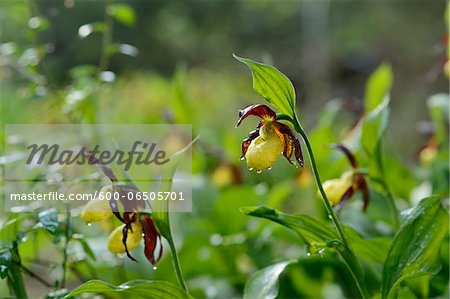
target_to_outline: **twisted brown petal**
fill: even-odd
[[[248,107],[242,110],[239,110],[239,118],[236,127],[238,127],[245,118],[251,115],[257,116],[263,118],[270,118],[271,120],[275,120],[276,118],[276,114],[272,109],[265,105],[260,104],[256,104]]]
[[[128,229],[132,230],[131,229],[131,224],[126,224],[124,227],[122,232],[123,232],[122,242],[124,246],[127,256],[127,257],[133,261],[137,262],[137,260],[129,253],[126,241],[128,236]]]
[[[144,234],[144,238],[145,248],[144,253],[147,259],[154,265],[158,262],[162,255],[163,249],[161,241],[161,237],[156,228],[153,221],[149,215],[141,216],[140,221],[141,222]],[[155,259],[155,251],[158,245],[158,255]]]
[[[353,195],[355,192],[353,185],[349,187],[342,196],[341,200],[339,202],[339,206],[343,206]]]
[[[354,169],[356,169],[359,167],[355,157],[347,147],[341,144],[331,144],[332,147],[340,150],[344,153],[347,158]]]
[[[276,122],[276,127],[279,132],[283,135],[284,143],[284,149],[283,154],[288,161],[292,164],[291,160],[290,159],[292,155],[292,152],[294,152],[297,163],[303,168],[304,162],[301,146],[299,140],[293,132],[290,127],[286,125],[279,122]]]
[[[363,198],[363,203],[364,203],[363,207],[363,211],[366,212],[370,201],[370,195],[367,182],[366,181],[364,177],[365,176],[360,175],[358,178],[357,185],[358,190],[362,192]]]

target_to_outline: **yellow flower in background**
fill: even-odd
[[[438,152],[438,147],[434,140],[432,139],[428,141],[426,145],[420,150],[419,155],[419,161],[422,166],[429,166],[437,156],[439,151]]]
[[[323,183],[323,187],[329,201],[334,205],[338,204],[343,198],[348,189],[352,187],[353,181],[353,171],[347,171],[339,178],[328,180]],[[320,196],[320,193],[317,194]]]
[[[249,138],[245,139],[242,144],[242,155],[241,159],[246,159],[249,170],[256,170],[258,173],[265,169],[270,169],[277,160],[280,155],[284,155],[287,160],[292,164],[291,157],[294,152],[297,164],[303,167],[303,159],[300,142],[288,125],[276,121],[276,113],[266,105],[253,105],[239,111],[239,118],[237,126],[241,125],[242,120],[251,115],[257,116],[262,118],[256,129],[249,134]]]
[[[211,182],[216,186],[222,188],[233,184],[237,184],[241,182],[241,175],[240,171],[234,164],[226,163],[221,163],[221,164],[217,166],[211,174]]]
[[[350,150],[343,145],[339,144],[333,144],[332,146],[342,151],[349,161],[353,169],[342,174],[340,178],[331,179],[326,181],[322,184],[323,188],[328,199],[333,205],[343,204],[351,198],[353,194],[359,191],[362,193],[363,201],[363,211],[366,211],[368,207],[370,199],[368,185],[363,175],[358,172],[359,167],[355,157],[350,151]],[[317,196],[321,197],[320,191]]]
[[[131,229],[129,229],[127,234],[126,243],[127,249],[125,247],[123,240],[124,233],[123,233],[126,223],[114,229],[114,230],[110,235],[108,239],[108,248],[111,252],[116,253],[126,253],[126,250],[131,250],[138,246],[142,238],[142,234],[143,230],[140,221],[136,221],[131,224]]]
[[[144,252],[147,259],[154,265],[158,262],[161,257],[163,252],[160,233],[157,230],[150,215],[145,213],[139,213],[136,211],[140,208],[139,204],[134,205],[133,212],[120,212],[116,200],[110,205],[107,194],[111,192],[133,192],[133,189],[118,189],[114,190],[112,186],[104,186],[101,190],[98,198],[89,202],[83,209],[81,213],[81,218],[88,223],[101,221],[110,217],[114,214],[124,224],[114,229],[109,236],[108,241],[108,250],[114,253],[126,253],[131,260],[136,261],[131,255],[129,251],[137,247],[143,239],[145,247]]]
[[[108,218],[113,214],[108,200],[106,198],[106,194],[113,191],[112,186],[104,186],[100,191],[103,200],[98,197],[93,200],[89,201],[84,207],[81,213],[81,217],[84,221],[89,223],[102,221]]]

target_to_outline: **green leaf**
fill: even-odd
[[[448,233],[449,229],[448,224],[449,220],[449,216],[447,212],[441,205],[439,197],[430,197],[423,200],[413,209],[408,214],[402,226],[396,235],[389,251],[383,271],[382,298],[395,298],[396,291],[401,282],[407,279],[421,276],[427,274],[434,274],[438,272],[441,266],[439,262],[439,255],[441,242]]]
[[[253,78],[253,87],[256,92],[264,98],[281,113],[285,114],[294,119],[295,103],[295,90],[290,80],[282,73],[277,69],[275,67],[257,62],[249,59],[239,57],[233,53],[233,57],[239,61],[247,65],[251,70]]]
[[[0,253],[0,278],[3,279],[6,277],[8,272],[11,267],[12,261],[12,256],[10,251],[9,250],[5,250]]]
[[[96,261],[96,257],[94,253],[87,242],[82,234],[74,234],[72,237],[72,239],[78,241],[82,247],[87,256],[88,256],[94,261]]]
[[[184,153],[191,147],[194,142],[198,140],[199,136],[198,136],[181,150],[169,157],[170,161],[164,166],[162,177],[162,181],[159,192],[170,192],[172,189],[173,177],[181,159],[184,158]],[[153,210],[152,217],[155,224],[160,234],[167,239],[172,238],[171,233],[169,217],[169,201],[155,201],[153,205]]]
[[[364,273],[355,255],[348,247],[343,245],[339,238],[335,229],[329,224],[306,215],[289,215],[267,207],[247,207],[240,210],[244,213],[256,217],[265,218],[280,224],[297,232],[309,247],[309,253],[322,253],[326,247],[335,249],[341,256],[352,270],[355,276],[355,279],[358,279],[358,288],[361,293],[368,296],[367,292],[363,287]]]
[[[391,239],[382,237],[367,239],[363,239],[355,230],[350,227],[345,227],[345,231],[355,253],[360,259],[366,263],[377,263],[383,265],[386,259],[387,254],[391,245]],[[376,251],[372,250],[377,247]]]
[[[64,299],[73,297],[76,295],[87,293],[95,293],[99,294],[110,293],[121,294],[131,296],[131,294],[133,299],[137,296],[144,298],[178,298],[183,299],[192,297],[180,288],[168,282],[162,281],[137,280],[129,281],[118,286],[99,280],[90,280],[80,286],[64,297]]]
[[[113,4],[108,7],[108,13],[112,16],[119,22],[125,25],[130,26],[134,25],[136,21],[136,17],[134,9],[130,6],[126,4]]]
[[[278,283],[279,277],[283,272],[287,266],[295,262],[296,261],[283,261],[285,262],[280,262],[259,270],[254,273],[249,279],[246,284],[244,291],[243,299],[251,299],[255,298],[264,299],[272,299],[277,297],[279,288]]]
[[[307,215],[292,215],[286,214],[271,208],[263,207],[244,207],[240,210],[247,215],[268,219],[293,230],[299,234],[309,246],[318,250],[328,246],[339,239],[336,232],[332,226],[327,223],[319,221]]]
[[[389,96],[390,91],[393,83],[393,74],[391,66],[389,64],[383,63],[373,72],[367,81],[365,88],[364,100],[366,112],[369,112],[373,110],[383,101],[385,97]]]
[[[387,127],[389,114],[390,111],[389,106],[390,99],[387,96],[380,105],[379,105],[365,117],[362,127],[361,138],[361,142],[364,149],[369,156],[373,155],[379,143],[384,132]]]
[[[447,129],[447,125],[449,120],[449,112],[450,106],[449,94],[441,93],[440,94],[436,94],[432,96],[427,99],[427,105],[429,109],[430,115],[433,122],[435,129],[435,133],[437,144],[448,143],[447,139],[448,137]]]
[[[56,210],[54,209],[48,209],[50,210],[46,210],[39,213],[39,221],[43,228],[47,230],[50,233],[54,235],[58,232],[59,228],[58,216]]]

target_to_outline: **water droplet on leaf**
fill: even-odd
[[[246,159],[244,158],[246,157],[241,157],[240,159],[241,161]]]
[[[92,227],[92,223],[89,222],[89,223],[86,224],[90,227],[91,225]]]
[[[263,171],[261,170],[257,170],[256,173],[259,174]]]
[[[157,270],[157,266],[153,266],[152,270],[153,268],[153,270]]]
[[[273,167],[268,167],[267,169],[269,172],[272,168]]]
[[[252,168],[248,168],[249,171],[252,171],[254,169]]]

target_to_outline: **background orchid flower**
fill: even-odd
[[[108,200],[106,200],[106,194],[112,192],[112,186],[108,185],[103,187],[100,191],[101,196],[105,198],[98,197],[93,200],[89,201],[84,207],[81,213],[81,217],[84,221],[88,223],[102,221],[109,218],[113,214],[110,207]]]
[[[332,146],[342,151],[349,161],[353,169],[343,173],[340,178],[332,179],[328,180],[323,183],[323,187],[327,196],[329,201],[334,205],[343,204],[353,196],[353,194],[359,191],[362,192],[364,205],[363,206],[363,211],[366,211],[368,207],[370,199],[368,187],[367,183],[363,175],[358,172],[359,167],[355,157],[350,151],[350,150],[343,145],[339,144],[333,144]]]
[[[118,180],[112,169],[106,165],[99,164],[97,159],[88,152],[84,153],[92,165],[98,165],[103,172],[111,180],[112,185],[102,188],[101,192],[114,192],[119,193],[118,197],[123,208],[123,213],[119,208],[119,201],[114,200],[115,196],[107,197],[112,200],[97,200],[89,202],[83,210],[81,215],[83,220],[87,222],[101,221],[107,218],[113,214],[124,224],[116,228],[110,235],[108,239],[108,249],[114,253],[126,253],[131,260],[138,261],[128,251],[136,248],[143,238],[145,247],[144,252],[147,259],[154,265],[158,262],[162,255],[163,251],[161,239],[161,235],[155,227],[151,214],[144,212],[145,206],[145,202],[136,200],[128,200],[128,194],[141,192],[135,184],[125,185],[118,185]],[[108,205],[109,210],[105,210]],[[135,196],[130,198],[137,198]]]
[[[246,159],[249,170],[255,169],[258,173],[265,169],[270,169],[281,154],[292,164],[291,158],[293,154],[298,165],[303,166],[304,162],[300,142],[289,126],[277,121],[276,113],[266,105],[256,104],[239,111],[239,119],[236,126],[241,125],[242,120],[251,115],[257,116],[263,119],[258,124],[256,130],[250,132],[249,137],[242,142],[242,155],[241,159]]]

